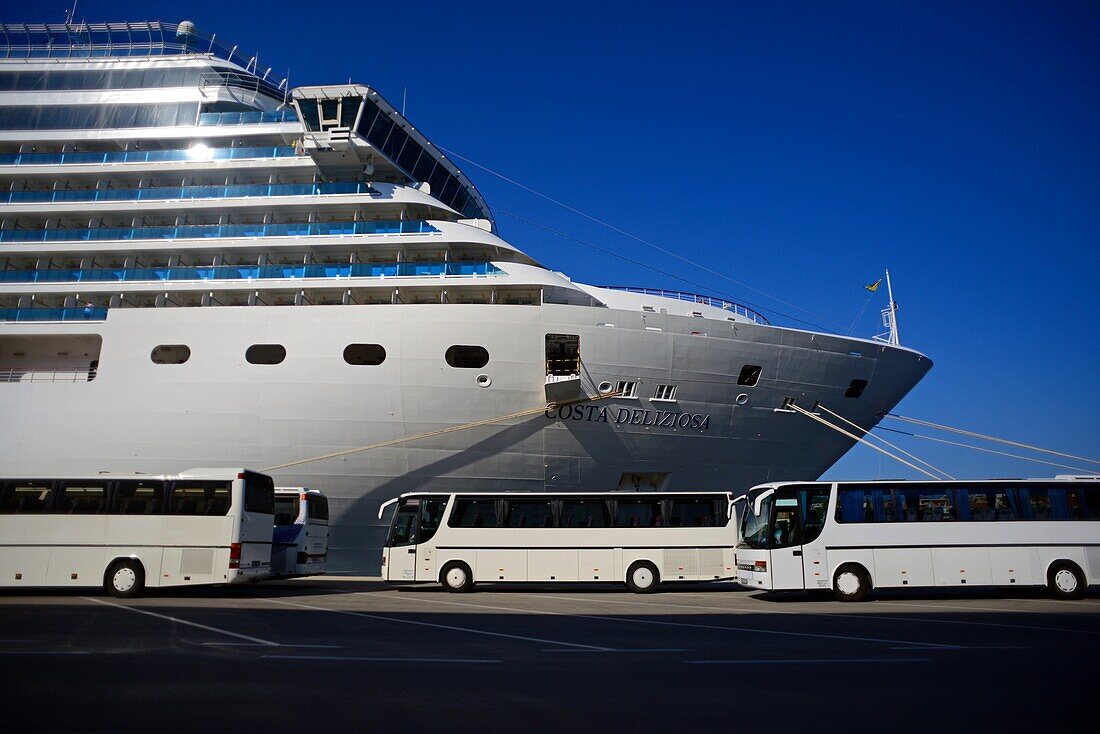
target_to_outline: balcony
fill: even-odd
[[[107,314],[108,308],[90,307],[82,307],[80,308],[0,308],[0,322],[63,322],[86,321],[105,321]]]
[[[503,275],[504,271],[488,261],[473,262],[422,262],[239,266],[137,268],[122,269],[118,268],[14,270],[0,271],[0,283],[68,283],[154,281],[197,281],[321,278],[468,276],[466,277]]]
[[[771,324],[765,317],[754,310],[729,300],[687,292],[627,286],[598,286],[607,290],[626,292],[706,305],[735,313],[763,325]]]
[[[297,114],[291,109],[273,111],[260,111],[205,113],[199,114],[198,126],[212,126],[271,123],[298,122]]]
[[[278,147],[197,148],[162,150],[46,153],[30,153],[0,154],[0,165],[102,164],[117,163],[141,163],[179,161],[194,161],[296,157],[296,153],[293,146],[276,146]]]
[[[297,237],[318,236],[349,236],[358,235],[439,233],[438,229],[424,220],[396,220],[390,221],[330,222],[271,224],[192,225],[149,227],[80,229],[76,228],[50,229],[0,230],[0,243],[160,240],[223,238]]]
[[[274,184],[237,185],[233,186],[197,186],[127,189],[106,189],[15,191],[0,193],[0,204],[78,202],[173,200],[240,198],[286,196],[320,196],[325,195],[378,194],[369,184],[360,182],[335,182],[329,183]]]

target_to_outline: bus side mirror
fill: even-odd
[[[774,493],[776,489],[772,488],[763,492],[756,497],[754,505],[754,514],[759,516],[762,508],[763,501]]]

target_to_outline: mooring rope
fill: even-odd
[[[840,427],[825,420],[819,416],[795,404],[791,403],[787,407],[820,423],[825,426],[838,432],[891,458],[937,481],[941,481],[941,478],[924,469],[901,458],[872,443]]]
[[[886,416],[898,420],[918,425],[963,435],[988,441],[1017,447],[1038,452],[1100,465],[1100,460],[1069,454],[1010,440],[935,423],[928,421],[909,417],[887,412]],[[1053,464],[1057,466],[1063,465]]]
[[[498,423],[509,420],[538,414],[552,408],[579,403],[597,401],[622,396],[622,391],[595,396],[588,396],[577,400],[552,403],[505,415],[485,419],[420,434],[392,439],[354,448],[339,451],[264,468],[259,471],[268,472],[314,462],[348,455],[408,442],[416,441],[467,429]]]
[[[965,448],[1031,462],[1077,471],[1087,474],[1094,474],[1095,470],[1078,467],[992,449],[930,436],[880,426],[876,426],[876,430],[880,430],[892,432],[938,443]]]
[[[895,450],[942,475],[948,479],[955,480],[954,476],[913,454],[890,442],[880,436],[875,435],[874,438]],[[865,429],[855,423],[832,411],[823,405],[819,403],[818,408],[862,432],[864,436],[871,436],[869,429]]]

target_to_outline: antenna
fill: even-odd
[[[407,87],[403,87],[403,91],[402,108],[401,113],[404,118],[405,115],[406,104],[407,98]]]
[[[893,296],[892,287],[889,271],[887,268],[885,274],[887,284],[889,303],[888,308],[883,311],[884,323],[889,329],[888,338],[888,343],[892,344],[896,346],[900,344],[897,320],[897,315],[898,305]]]

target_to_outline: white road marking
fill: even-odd
[[[245,642],[241,643],[227,642],[204,642],[200,644],[207,646],[228,647],[264,647],[269,646],[258,643]],[[287,644],[279,643],[278,646],[282,648],[305,648],[318,649],[322,648],[329,649],[343,649],[343,646],[338,645],[318,644]]]
[[[960,650],[1027,650],[1032,648],[1024,646],[968,646],[953,648]],[[889,648],[892,650],[927,650],[927,648],[922,646],[899,646]]]
[[[81,597],[87,601],[150,616],[180,624],[193,627],[244,640],[263,646],[274,647],[280,647],[279,643],[210,626],[147,610],[115,603],[90,597]]]
[[[0,655],[14,656],[23,655],[81,655],[92,654],[88,651],[65,651],[0,651]]]
[[[312,610],[342,614],[395,623],[435,628],[481,635],[563,646],[603,651],[612,649],[604,647],[503,633],[413,620],[404,619],[349,610],[343,610],[266,598],[268,602]]]
[[[684,661],[688,664],[715,665],[770,665],[793,664],[808,665],[864,663],[886,663],[893,664],[900,663],[931,662],[931,659],[913,658],[850,658],[848,659],[765,659],[743,660],[734,659],[722,660],[692,660]]]
[[[603,603],[650,606],[674,609],[696,609],[741,615],[748,614],[790,614],[803,615],[810,614],[816,617],[851,619],[867,621],[919,622],[925,624],[939,624],[972,626],[1077,633],[1078,631],[1065,628],[1043,627],[1032,625],[1018,625],[1006,623],[984,622],[927,618],[913,618],[870,614],[848,614],[836,612],[816,613],[812,611],[778,610],[765,607],[750,611],[709,605],[676,604],[605,599],[592,599],[556,595],[538,597],[543,598],[577,601],[591,601],[595,603]],[[875,604],[890,604],[906,606],[911,605],[897,602],[882,602],[876,600]],[[997,610],[981,608],[988,611],[1009,612],[1013,610]],[[976,609],[971,607],[957,607],[961,609]],[[941,608],[934,605],[927,605],[933,608]],[[524,596],[538,596],[532,593]],[[1092,635],[1096,632],[1083,632]],[[1031,611],[1024,611],[1026,615]]]
[[[679,648],[621,648],[602,651],[595,651],[564,649],[544,649],[543,652],[566,653],[588,653],[593,652],[598,653],[602,652],[619,653],[644,653],[667,652],[687,652],[687,649]]]
[[[437,658],[412,658],[390,657],[340,656],[282,655],[262,655],[262,659],[304,660],[327,661],[354,661],[387,662],[437,663],[458,664],[475,664],[502,663],[500,659],[459,659]]]
[[[639,620],[626,617],[596,617],[589,615],[568,615],[580,618],[591,619],[598,619],[603,621],[690,627],[789,636],[818,638],[907,645],[918,646],[922,648],[935,648],[956,649],[962,646],[950,645],[939,643],[924,643],[916,641],[863,637],[820,633],[794,632],[730,626],[708,625],[674,622],[664,622],[653,620]],[[681,605],[667,605],[656,603],[621,601],[614,601],[613,603],[679,607]],[[555,596],[547,598],[576,601],[587,601],[586,599],[574,597]]]

